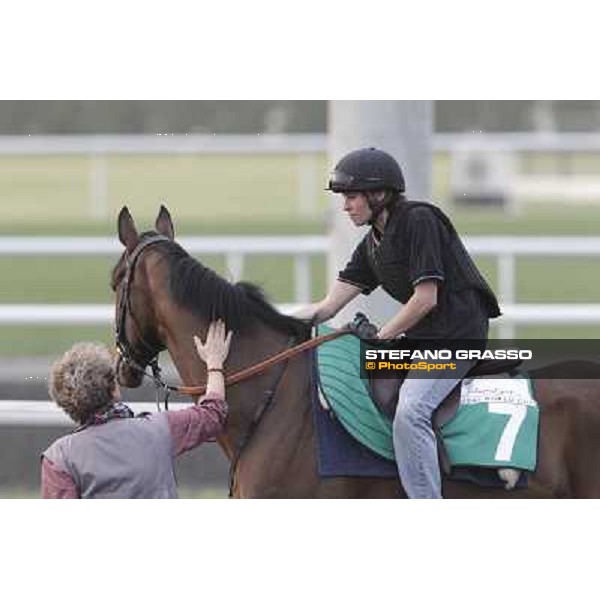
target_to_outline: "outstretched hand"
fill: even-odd
[[[208,369],[215,368],[221,368],[228,355],[233,332],[233,330],[226,334],[225,324],[221,319],[210,323],[204,344],[197,336],[193,336],[197,351],[200,357],[206,364]]]

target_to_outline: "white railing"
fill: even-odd
[[[114,305],[103,304],[70,305],[64,304],[0,304],[0,325],[105,325],[114,321],[115,309]],[[302,303],[276,304],[281,312],[290,314],[302,307]]]
[[[327,153],[327,134],[249,134],[245,135],[209,134],[155,134],[151,135],[86,135],[58,136],[46,135],[0,136],[0,155],[71,155],[138,154],[282,154]],[[523,132],[519,133],[437,133],[432,136],[433,151],[446,152],[467,150],[472,151],[509,152],[600,152],[600,133]]]
[[[0,304],[0,325],[105,325],[113,322],[115,309],[113,305],[73,305],[39,304]],[[595,323],[600,323],[600,304],[541,304],[537,303],[517,304],[501,304],[503,314],[498,323],[503,338],[510,338],[514,336],[506,333],[511,325],[555,324],[560,325],[577,325]],[[291,315],[306,304],[302,303],[276,304],[279,311]]]
[[[326,134],[249,134],[245,135],[209,134],[155,134],[153,135],[74,135],[58,136],[46,135],[0,136],[0,155],[79,155],[138,154],[284,154],[321,153],[327,150]]]
[[[516,304],[516,257],[521,256],[600,256],[600,237],[527,237],[493,236],[489,237],[465,236],[464,243],[473,255],[496,257],[498,272],[497,291],[504,314],[498,322],[501,337],[514,337],[514,325],[532,323],[554,323],[567,324],[600,323],[600,304]],[[252,236],[183,237],[178,240],[190,253],[207,254],[225,254],[228,274],[234,280],[239,280],[243,275],[245,255],[276,255],[285,254],[294,256],[295,284],[294,305],[287,305],[283,310],[293,310],[294,306],[311,302],[311,288],[310,256],[327,254],[329,247],[329,238],[325,236],[256,237]],[[108,305],[0,305],[0,325],[43,324],[104,324],[113,320],[114,308]],[[0,256],[120,255],[123,247],[114,239],[102,238],[0,237]]]
[[[57,405],[50,401],[18,400],[0,400],[0,425],[21,426],[59,426],[74,427],[74,423],[68,417]],[[135,413],[148,412],[156,412],[157,408],[155,403],[144,402],[136,403],[130,404]],[[169,403],[169,409],[176,410],[190,406],[190,403]]]

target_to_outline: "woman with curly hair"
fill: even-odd
[[[53,365],[49,385],[50,396],[79,427],[69,434],[55,441],[42,455],[42,498],[177,498],[174,458],[206,441],[213,441],[223,428],[227,413],[223,369],[223,364],[228,355],[232,333],[227,334],[222,320],[210,324],[205,343],[193,336],[200,358],[206,363],[208,372],[207,393],[197,404],[182,410],[135,416],[129,407],[121,401],[113,359],[108,349],[101,344],[77,343]]]

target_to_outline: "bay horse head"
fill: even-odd
[[[261,289],[252,283],[244,282],[230,283],[187,253],[174,239],[174,227],[168,210],[162,205],[155,223],[155,230],[138,234],[132,217],[127,207],[123,207],[118,218],[118,236],[125,249],[113,270],[111,286],[116,295],[115,338],[118,351],[117,376],[120,383],[128,388],[140,386],[147,366],[156,368],[158,354],[163,350],[168,350],[182,379],[189,385],[195,385],[204,381],[206,375],[204,363],[198,357],[193,340],[193,334],[203,336],[211,320],[220,319],[236,334],[229,361],[232,366],[252,364],[254,356],[268,350],[272,345],[268,340],[256,346],[255,335],[266,328],[273,332],[270,338],[304,337],[308,334],[306,324],[279,312],[267,301]]]
[[[165,242],[171,242],[174,237],[174,230],[170,214],[165,207],[161,206],[155,225],[157,231],[138,234],[132,217],[127,207],[123,207],[118,216],[118,236],[125,249],[112,273],[111,286],[116,295],[115,341],[119,356],[116,369],[119,383],[127,387],[137,387],[141,384],[147,367],[157,368],[158,353],[166,348],[159,332],[159,324],[153,311],[153,303],[149,301],[153,292],[147,259],[151,248]]]

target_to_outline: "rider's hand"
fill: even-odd
[[[368,319],[364,314],[359,312],[355,316],[354,320],[347,325],[349,331],[361,339],[368,341],[378,339],[378,328],[372,323]]]
[[[222,368],[224,362],[228,355],[233,332],[231,330],[227,335],[224,322],[221,320],[210,322],[206,338],[204,343],[195,335],[194,340],[199,356],[206,364],[209,369],[213,368],[217,369]]]

